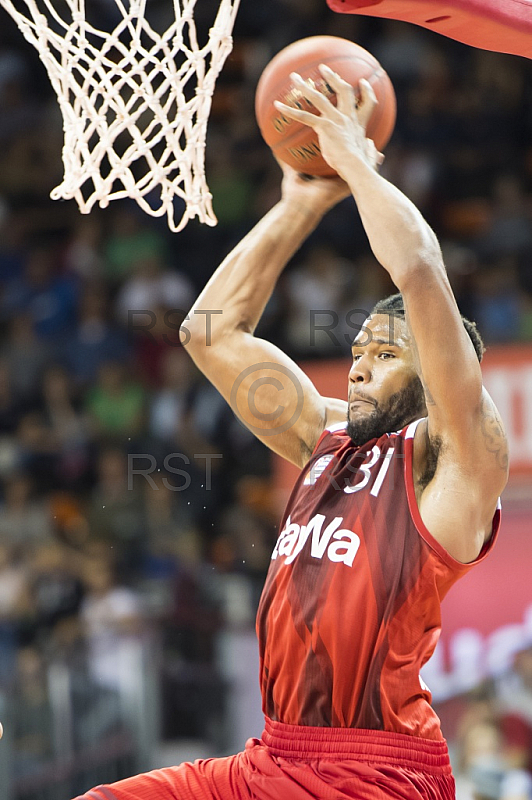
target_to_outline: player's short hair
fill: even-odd
[[[401,293],[396,293],[382,300],[378,301],[372,310],[370,315],[379,314],[385,314],[404,319],[405,313],[403,298]],[[469,320],[463,316],[461,317],[464,327],[468,334],[473,344],[479,362],[481,362],[485,349],[483,341],[475,322]]]

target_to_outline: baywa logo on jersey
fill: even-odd
[[[290,517],[287,518],[285,526],[280,534],[272,555],[272,561],[281,556],[286,556],[284,564],[291,564],[310,540],[310,554],[313,558],[322,559],[325,555],[333,562],[341,562],[351,567],[360,545],[360,537],[351,530],[342,528],[343,517],[336,517],[323,529],[325,521],[325,515],[317,514],[305,525],[292,523]]]

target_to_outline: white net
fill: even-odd
[[[147,214],[167,217],[170,229],[177,233],[193,216],[210,226],[216,223],[205,175],[204,157],[207,126],[216,79],[232,47],[231,35],[239,0],[221,0],[206,43],[199,45],[194,16],[196,0],[173,0],[172,22],[163,33],[157,33],[145,17],[147,0],[107,0],[118,20],[113,30],[101,30],[87,21],[84,0],[0,0],[0,4],[15,20],[25,37],[38,51],[57,94],[62,113],[65,139],[63,151],[64,179],[50,194],[53,199],[75,199],[82,213],[88,213],[96,203],[105,208],[112,199],[133,198]]]

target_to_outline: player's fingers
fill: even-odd
[[[372,86],[366,79],[361,79],[359,82],[361,97],[358,109],[358,117],[361,124],[366,128],[374,109],[378,103],[378,101]]]
[[[384,154],[379,151],[376,147],[372,139],[366,139],[367,151],[367,155],[370,161],[375,168],[380,167],[384,160]]]
[[[274,158],[283,172],[283,176],[289,179],[293,176],[294,178],[299,179],[307,180],[314,179],[315,176],[307,175],[300,173],[295,169],[291,166],[284,162],[274,153],[273,154]]]
[[[274,104],[277,109],[282,112],[284,116],[309,126],[315,129],[319,123],[320,117],[313,113],[301,110],[285,104],[279,101],[274,101]]]
[[[294,72],[289,75],[300,93],[308,101],[322,114],[329,114],[336,111],[335,107],[331,103],[324,95],[313,86],[302,78],[299,74]]]
[[[350,116],[357,105],[355,92],[352,86],[344,80],[328,66],[324,64],[319,64],[319,70],[329,86],[335,93],[337,97],[337,107],[340,112]]]

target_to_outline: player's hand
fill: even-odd
[[[324,177],[305,175],[299,173],[289,165],[278,160],[279,165],[284,173],[281,188],[283,201],[291,202],[315,212],[324,213],[351,194],[349,187],[345,181],[339,177]]]
[[[327,97],[300,77],[297,73],[292,73],[291,78],[303,97],[317,109],[318,114],[298,109],[276,101],[275,106],[286,116],[311,127],[318,135],[321,153],[325,160],[342,177],[346,168],[352,161],[354,156],[362,160],[375,170],[382,162],[384,157],[377,150],[372,140],[366,138],[366,127],[377,101],[374,91],[369,82],[363,79],[359,83],[361,96],[358,108],[354,88],[323,63],[319,68],[323,77],[335,92],[337,97],[337,106],[333,105]]]

